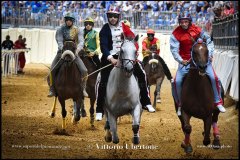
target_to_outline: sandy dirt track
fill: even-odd
[[[124,159],[142,158],[147,159],[160,158],[192,158],[207,158],[220,159],[239,158],[239,128],[238,130],[239,116],[237,111],[230,100],[226,100],[227,113],[220,114],[218,123],[221,136],[222,149],[215,150],[210,147],[204,147],[202,143],[203,139],[202,133],[203,129],[203,122],[195,118],[191,118],[192,131],[191,138],[193,149],[192,154],[186,155],[184,151],[180,146],[184,136],[181,130],[181,126],[173,107],[173,100],[171,96],[170,83],[165,79],[162,86],[162,103],[157,105],[157,113],[149,113],[144,110],[142,116],[140,130],[140,145],[131,148],[132,131],[131,120],[131,116],[124,116],[118,126],[119,137],[120,141],[118,145],[104,142],[104,121],[95,122],[95,127],[91,128],[90,124],[89,107],[89,99],[85,100],[87,111],[87,117],[81,119],[77,125],[71,125],[72,100],[66,101],[67,115],[67,131],[70,136],[53,134],[57,129],[61,129],[61,111],[59,102],[57,105],[56,118],[50,118],[49,116],[53,102],[53,98],[47,98],[48,88],[45,78],[48,72],[48,68],[41,64],[27,64],[25,68],[25,75],[2,78],[2,113],[1,129],[2,131],[2,158],[25,158],[29,159],[50,158],[65,159],[69,158],[80,159],[86,158],[97,159],[119,158]],[[151,87],[151,92],[153,96],[153,87]],[[127,149],[122,147],[127,145]],[[211,141],[213,137],[211,133]]]

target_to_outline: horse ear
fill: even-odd
[[[135,42],[137,42],[139,38],[139,37],[138,33],[137,35],[134,39]]]

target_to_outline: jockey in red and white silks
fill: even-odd
[[[97,99],[96,116],[96,120],[102,120],[104,100],[106,95],[106,88],[108,80],[108,78],[112,69],[117,63],[118,56],[118,52],[120,52],[121,45],[122,43],[121,34],[125,32],[123,29],[122,23],[120,21],[120,15],[119,8],[110,8],[110,9],[107,13],[108,23],[104,24],[99,34],[100,40],[100,46],[102,54],[103,54],[101,58],[101,67],[108,66],[106,65],[112,64],[112,65],[108,67],[103,69],[100,71],[101,77],[101,79],[97,90]],[[151,105],[149,93],[147,86],[146,80],[146,76],[145,72],[139,63],[138,61],[134,66],[134,70],[133,74],[138,78],[138,82],[139,84],[141,97],[140,100],[142,104],[142,106],[146,106],[147,107],[149,112],[155,112],[155,110]],[[128,33],[132,34],[134,33],[130,32],[130,27]]]
[[[178,68],[175,79],[174,78],[173,94],[175,101],[178,105],[179,109],[177,115],[181,115],[180,106],[181,108],[181,94],[183,77],[187,74],[190,68],[190,65],[185,66],[187,63],[191,58],[191,51],[193,44],[193,39],[196,40],[199,38],[206,39],[206,42],[209,53],[209,61],[211,62],[212,60],[214,50],[214,46],[213,42],[210,37],[206,32],[202,31],[202,29],[195,25],[191,23],[191,18],[190,14],[186,13],[181,13],[178,18],[179,22],[179,26],[173,31],[171,36],[170,37],[170,49],[173,56],[175,60],[179,63]],[[213,68],[211,63],[209,63],[208,64],[206,69],[206,73],[209,77],[211,81],[212,87],[214,94],[214,103],[222,113],[226,111],[224,107],[223,108],[223,104],[221,96],[221,86],[220,81],[215,72]]]

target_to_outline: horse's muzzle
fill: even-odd
[[[132,69],[128,69],[127,67],[124,68],[125,76],[129,78],[130,78],[133,73],[133,67]]]

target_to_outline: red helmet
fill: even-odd
[[[155,31],[152,29],[148,29],[147,32],[147,34],[155,34]]]
[[[178,17],[178,21],[183,20],[181,19],[186,19],[190,21],[191,23],[192,19],[191,16],[189,12],[181,12]]]

